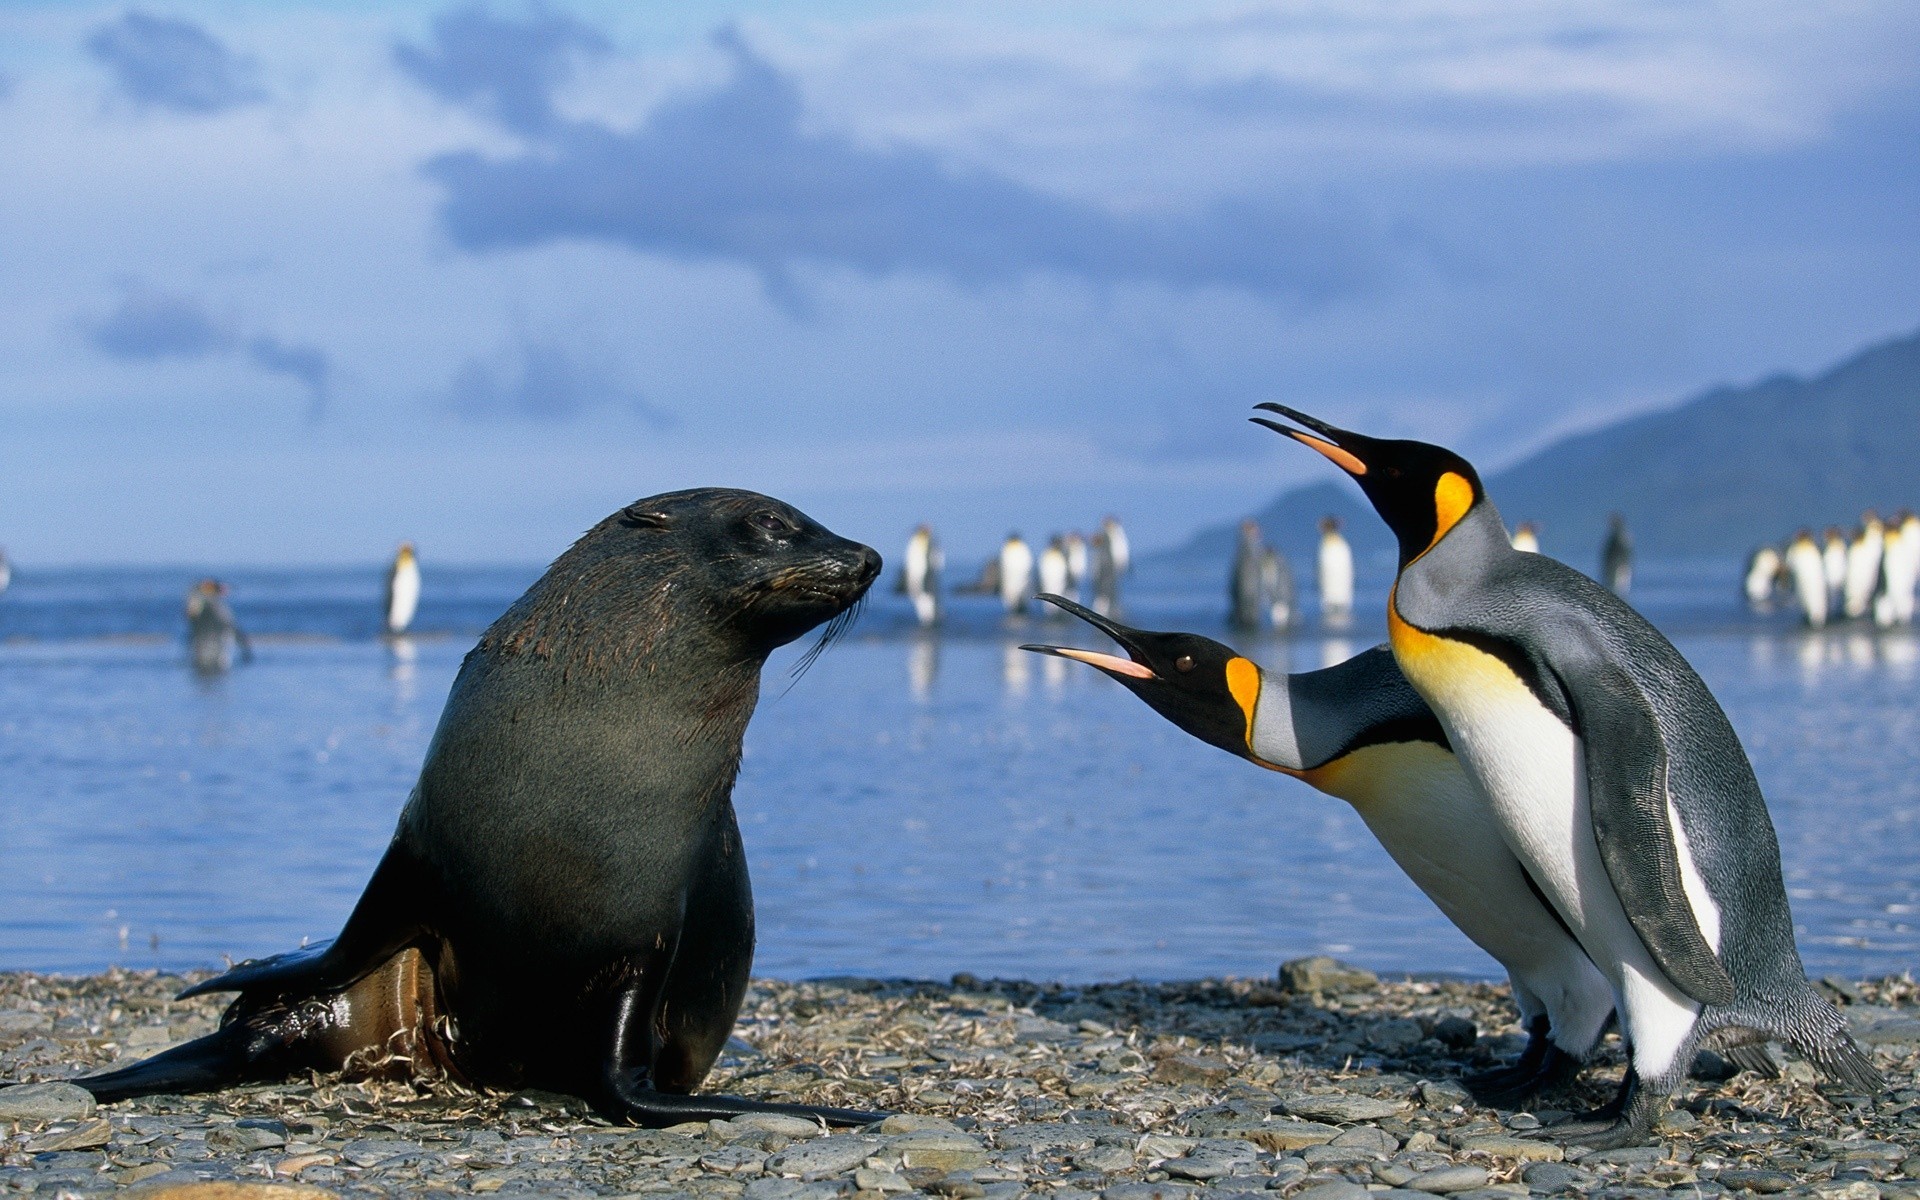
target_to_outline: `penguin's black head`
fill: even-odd
[[[1253,707],[1259,692],[1259,668],[1220,642],[1191,633],[1142,631],[1120,624],[1070,600],[1050,593],[1037,597],[1071,613],[1106,633],[1128,654],[1126,658],[1076,648],[1047,645],[1024,645],[1022,649],[1086,662],[1114,678],[1185,732],[1239,756],[1252,757],[1249,741]]]
[[[1312,430],[1313,434],[1257,416],[1251,420],[1313,448],[1353,476],[1399,541],[1401,567],[1423,554],[1475,506],[1484,500],[1484,491],[1473,467],[1458,455],[1441,447],[1416,441],[1375,439],[1334,427],[1308,415],[1272,402],[1255,406],[1279,414]]]

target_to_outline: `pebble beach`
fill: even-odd
[[[291,1200],[434,1193],[717,1200],[885,1200],[923,1194],[955,1200],[1221,1200],[1246,1193],[1302,1200],[1501,1200],[1526,1195],[1641,1200],[1754,1193],[1840,1200],[1920,1200],[1920,988],[1908,978],[1824,982],[1890,1081],[1880,1097],[1850,1095],[1787,1058],[1777,1079],[1731,1071],[1706,1053],[1650,1146],[1604,1151],[1565,1147],[1537,1136],[1541,1124],[1610,1098],[1622,1067],[1612,1042],[1577,1084],[1520,1113],[1476,1107],[1456,1080],[1515,1055],[1524,1043],[1503,985],[1383,979],[1329,959],[1288,962],[1272,979],[1064,986],[957,976],[945,982],[856,979],[756,982],[709,1090],[892,1112],[865,1129],[829,1131],[796,1118],[756,1116],[649,1131],[609,1125],[566,1096],[482,1094],[441,1083],[346,1082],[325,1076],[189,1097],[152,1097],[101,1108],[65,1079],[211,1030],[222,998],[171,999],[196,977],[120,971],[84,977],[0,973],[0,1085],[0,1116],[0,1193],[82,1197],[118,1193],[182,1200]]]

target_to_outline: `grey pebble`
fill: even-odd
[[[1136,1161],[1134,1153],[1123,1146],[1106,1145],[1092,1148],[1074,1155],[1072,1161],[1079,1169],[1107,1173],[1131,1169]]]
[[[51,1082],[0,1087],[0,1121],[47,1121],[83,1119],[93,1116],[97,1106],[91,1093],[71,1083]]]
[[[839,1135],[821,1138],[794,1146],[766,1160],[765,1170],[772,1175],[797,1175],[809,1181],[841,1173],[862,1164],[881,1145],[878,1141],[861,1136]]]
[[[1316,1095],[1298,1094],[1285,1097],[1280,1104],[1289,1115],[1331,1123],[1343,1123],[1376,1120],[1397,1115],[1406,1107],[1404,1103],[1350,1095]]]
[[[1588,1186],[1594,1182],[1595,1176],[1589,1172],[1560,1163],[1543,1162],[1533,1164],[1526,1168],[1521,1177],[1531,1190],[1549,1193],[1580,1189]]]
[[[1404,1187],[1421,1192],[1443,1194],[1471,1191],[1485,1187],[1489,1181],[1488,1173],[1481,1167],[1468,1165],[1442,1167],[1423,1172],[1406,1181]]]
[[[743,1191],[744,1200],[832,1200],[849,1187],[846,1181],[807,1182],[770,1176],[752,1180]]]
[[[767,1153],[742,1145],[727,1145],[703,1155],[698,1160],[702,1167],[732,1176],[757,1175],[761,1173],[768,1159]]]
[[[1158,1183],[1126,1183],[1104,1189],[1100,1194],[1102,1200],[1186,1200],[1195,1190],[1192,1185],[1169,1181]]]
[[[1361,1185],[1345,1181],[1334,1181],[1309,1186],[1293,1194],[1292,1200],[1367,1200],[1373,1194]]]

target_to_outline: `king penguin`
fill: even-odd
[[[1795,536],[1784,557],[1784,567],[1791,579],[1793,588],[1807,624],[1814,629],[1822,628],[1828,620],[1831,595],[1825,555],[1815,542],[1810,530],[1803,528]]]
[[[389,571],[386,585],[385,628],[388,635],[395,636],[405,632],[415,616],[421,592],[421,578],[414,548],[412,542],[402,542]]]
[[[1008,535],[998,554],[998,581],[999,593],[1005,612],[1010,615],[1024,615],[1033,593],[1034,556],[1028,544],[1017,532]]]
[[[1857,619],[1869,615],[1872,601],[1880,580],[1886,530],[1877,514],[1870,510],[1864,514],[1860,533],[1848,544],[1842,596],[1842,612],[1848,619]]]
[[[1749,607],[1757,612],[1770,609],[1774,594],[1785,568],[1779,551],[1771,545],[1762,545],[1754,550],[1747,563],[1743,577],[1743,592]]]
[[[1493,812],[1473,779],[1460,767],[1434,714],[1403,677],[1387,647],[1377,647],[1329,668],[1297,675],[1266,671],[1226,646],[1197,634],[1135,630],[1057,596],[1041,595],[1114,639],[1128,658],[1069,647],[1029,645],[1025,649],[1086,662],[1118,681],[1179,728],[1196,738],[1350,803],[1396,863],[1462,932],[1505,967],[1530,1042],[1516,1063],[1466,1080],[1477,1099],[1509,1105],[1572,1076],[1604,1032],[1614,1006],[1608,983],[1536,890],[1516,857],[1506,851]]]
[[[917,623],[924,628],[938,623],[940,615],[939,594],[939,577],[943,563],[941,552],[929,525],[920,524],[910,537],[904,560],[901,589],[908,597],[914,609]]]
[[[1354,563],[1351,547],[1340,531],[1339,518],[1330,515],[1322,518],[1319,527],[1321,536],[1317,556],[1318,580],[1323,622],[1333,626],[1344,626],[1351,616],[1354,593]]]
[[[1399,567],[1386,612],[1393,655],[1411,684],[1433,709],[1455,752],[1482,788],[1510,847],[1612,987],[1630,1057],[1620,1093],[1609,1106],[1555,1127],[1557,1137],[1607,1148],[1645,1140],[1705,1040],[1726,1048],[1772,1037],[1789,1043],[1829,1077],[1871,1091],[1884,1084],[1849,1034],[1846,1020],[1806,978],[1794,940],[1776,836],[1756,779],[1732,726],[1703,682],[1665,637],[1606,588],[1549,557],[1514,552],[1471,464],[1437,445],[1366,438],[1276,404],[1259,405],[1302,427],[1253,419],[1321,453],[1354,477],[1399,542]]]

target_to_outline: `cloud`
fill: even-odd
[[[121,361],[151,361],[171,358],[196,359],[231,351],[237,341],[231,329],[211,316],[197,299],[152,291],[136,286],[130,287],[119,305],[103,319],[85,323],[88,340],[102,355]]]
[[[317,420],[323,413],[332,377],[330,355],[317,345],[287,342],[269,332],[259,332],[242,340],[231,322],[212,316],[199,298],[155,290],[138,283],[127,283],[121,303],[103,318],[81,320],[88,342],[103,356],[124,363],[144,363],[170,359],[199,360],[241,354],[246,362],[261,371],[293,379],[308,388],[310,417]]]
[[[289,377],[304,385],[309,391],[309,418],[317,421],[323,415],[331,381],[331,361],[327,351],[310,344],[286,343],[271,335],[261,334],[250,339],[245,348],[250,361],[261,370]]]
[[[570,17],[535,4],[524,22],[496,18],[479,6],[459,8],[434,19],[432,45],[426,49],[404,44],[394,48],[395,62],[417,82],[447,102],[478,111],[516,132],[534,134],[552,128],[558,121],[551,99],[552,89],[569,79],[579,57],[605,55],[611,46],[600,32]]]
[[[472,252],[535,246],[568,239],[603,240],[679,260],[735,262],[758,271],[774,298],[794,304],[789,269],[802,263],[841,267],[873,276],[920,272],[975,286],[1047,272],[1098,284],[1145,283],[1185,289],[1216,286],[1315,301],[1367,287],[1389,272],[1395,249],[1367,212],[1354,202],[1269,196],[1220,200],[1177,211],[1123,212],[1039,190],[992,171],[947,167],[929,150],[910,145],[873,148],[844,135],[803,128],[803,104],[797,85],[726,28],[714,40],[732,59],[732,78],[716,91],[669,99],[631,133],[594,121],[556,122],[542,128],[528,154],[502,159],[464,151],[434,158],[424,168],[446,190],[441,219],[453,244]]]
[[[186,20],[158,17],[130,10],[117,21],[99,27],[85,43],[92,56],[110,69],[121,92],[137,105],[191,114],[215,114],[263,100],[266,96],[253,80],[252,65],[231,52],[224,43],[203,28]]]
[[[475,420],[512,419],[559,422],[608,405],[628,409],[659,429],[673,425],[672,416],[652,406],[632,383],[621,363],[608,352],[591,347],[569,347],[554,338],[522,336],[506,349],[491,355],[470,357],[456,371],[445,392],[446,405],[464,417]]]

